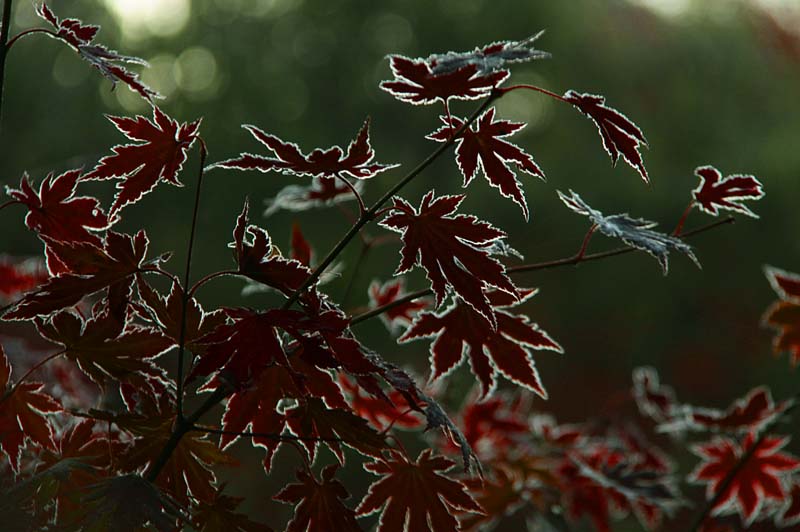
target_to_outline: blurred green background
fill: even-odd
[[[423,137],[438,125],[439,106],[415,107],[393,100],[377,83],[391,77],[385,56],[393,52],[415,57],[451,50],[466,50],[495,40],[520,39],[547,29],[537,44],[554,58],[513,67],[512,82],[535,83],[559,93],[569,89],[602,94],[643,129],[651,147],[643,154],[653,185],[648,186],[624,163],[613,169],[592,123],[571,108],[532,93],[512,93],[498,103],[500,117],[529,123],[512,141],[531,153],[547,174],[547,183],[521,175],[532,214],[530,223],[482,179],[475,179],[462,210],[493,222],[510,234],[509,242],[532,263],[574,254],[589,224],[560,203],[555,190],[573,189],[605,213],[625,212],[657,221],[666,232],[673,228],[697,184],[693,168],[710,163],[725,173],[753,173],[763,181],[767,197],[752,207],[762,218],[744,219],[691,240],[704,269],[675,254],[665,278],[654,259],[641,253],[516,278],[519,284],[542,288],[524,310],[565,347],[566,354],[539,353],[536,363],[551,399],[533,404],[567,422],[607,414],[630,383],[631,368],[653,364],[684,400],[721,407],[759,383],[769,383],[777,398],[791,394],[798,384],[786,358],[770,355],[770,333],[759,326],[760,316],[774,296],[761,271],[764,264],[800,271],[800,177],[800,9],[794,0],[575,0],[568,2],[521,2],[517,0],[387,0],[375,3],[346,0],[110,0],[99,2],[56,0],[50,5],[59,17],[75,17],[103,26],[97,41],[151,63],[141,77],[164,96],[163,110],[183,122],[203,116],[202,134],[215,161],[260,148],[240,126],[249,122],[306,150],[349,142],[366,116],[372,116],[372,138],[378,160],[412,167],[435,147]],[[0,145],[0,183],[14,187],[25,170],[37,181],[49,172],[91,166],[123,138],[103,116],[148,113],[146,103],[122,85],[116,89],[63,44],[37,35],[17,43],[9,58]],[[245,196],[257,207],[286,185],[300,180],[280,175],[214,170],[205,178],[194,276],[231,266],[227,242]],[[194,151],[183,172],[184,190],[165,185],[125,212],[120,231],[147,227],[153,254],[173,249],[172,271],[182,270],[198,161]],[[260,470],[260,452],[237,445],[246,465],[230,474],[232,494],[258,493],[244,504],[254,517],[281,524],[291,509],[268,501],[294,469],[293,451],[280,451],[275,476],[266,481]],[[320,254],[326,252],[349,226],[346,218],[335,207],[301,213],[281,212],[265,220],[255,207],[253,221],[268,229],[280,247],[287,250],[291,223],[297,221]],[[378,320],[358,327],[361,339],[389,359],[427,375],[427,341],[397,347]],[[367,255],[348,301],[351,308],[366,304],[369,281],[388,278],[398,262],[397,244],[390,244]],[[451,153],[438,161],[402,194],[415,204],[426,189],[456,194],[462,182]],[[2,212],[2,252],[17,256],[38,254],[41,246],[13,210]],[[207,306],[243,304],[263,308],[278,300],[267,294],[239,297],[241,282],[224,280],[204,288],[200,297]],[[383,174],[366,185],[367,201],[377,198],[402,174],[403,168]],[[28,1],[15,2],[15,29],[42,26]],[[473,383],[464,367],[454,375],[445,397],[461,398]],[[348,483],[360,498],[367,476],[352,467]],[[335,298],[344,292],[349,272],[326,287]],[[615,248],[618,243],[596,235],[589,251]],[[103,183],[85,187],[109,201],[114,189]],[[342,257],[346,267],[356,262],[360,246],[355,242]],[[688,219],[687,230],[712,220],[697,210]],[[455,103],[453,113],[468,115],[476,103]],[[411,290],[426,286],[419,272],[408,280]],[[370,235],[386,233],[372,225]]]

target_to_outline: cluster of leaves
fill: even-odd
[[[362,197],[364,183],[400,165],[377,162],[366,120],[346,149],[336,146],[308,151],[250,124],[243,127],[270,153],[263,155],[245,153],[205,167],[207,152],[198,121],[180,122],[155,105],[157,95],[121,64],[143,62],[92,43],[100,28],[57,16],[43,3],[36,12],[56,30],[39,28],[19,34],[44,33],[67,44],[112,82],[125,84],[152,104],[152,116],[108,117],[125,139],[92,168],[50,173],[36,186],[26,174],[0,209],[19,205],[27,211],[24,222],[44,246],[40,260],[0,260],[2,320],[19,324],[18,341],[0,344],[0,443],[4,522],[14,529],[173,530],[176,526],[206,531],[269,529],[236,511],[242,500],[228,495],[215,474],[237,463],[228,449],[242,439],[263,450],[266,475],[280,447],[295,448],[303,463],[296,480],[273,498],[296,507],[288,531],[361,530],[362,517],[379,512],[378,531],[484,529],[520,512],[551,525],[587,518],[597,530],[609,530],[614,519],[632,513],[650,530],[685,506],[676,465],[645,434],[644,425],[677,437],[708,435],[692,448],[702,461],[689,479],[706,485],[714,517],[737,513],[746,524],[765,518],[782,527],[797,521],[798,460],[782,450],[788,439],[767,434],[794,403],[774,403],[767,389],[757,389],[724,412],[678,404],[651,369],[637,370],[633,395],[643,415],[622,422],[561,425],[533,409],[531,397],[548,398],[533,357],[540,351],[563,352],[560,344],[522,312],[537,290],[518,286],[511,277],[539,265],[508,266],[515,253],[503,230],[460,209],[466,194],[438,195],[430,189],[417,204],[397,194],[451,146],[466,189],[478,173],[530,217],[518,171],[543,179],[545,174],[528,152],[508,139],[525,125],[499,116],[492,102],[512,90],[532,90],[571,105],[594,122],[613,164],[621,157],[647,182],[649,178],[639,149],[647,143],[640,129],[601,97],[571,90],[561,95],[530,85],[505,86],[510,65],[549,57],[534,45],[539,36],[421,58],[389,57],[393,78],[380,86],[403,103],[443,105],[442,126],[426,136],[440,146],[369,208]],[[297,180],[268,201],[270,209],[308,210],[355,198],[359,206],[355,222],[338,245],[319,262],[298,225],[293,226],[290,253],[282,255],[268,230],[250,222],[249,200],[231,225],[234,267],[189,283],[194,224],[183,279],[166,270],[169,253],[153,255],[145,229],[129,235],[114,229],[125,213],[163,183],[182,187],[181,173],[193,146],[199,146],[196,212],[204,173],[221,169],[283,174]],[[369,286],[370,311],[358,316],[328,296],[321,285],[340,252],[370,222],[400,234],[401,248],[395,278]],[[700,265],[691,247],[680,237],[685,214],[672,235],[655,231],[655,223],[621,214],[606,216],[577,196],[557,193],[566,205],[593,222],[578,254],[563,263],[579,262],[595,230],[655,256],[666,274],[669,251],[678,250]],[[425,389],[411,373],[387,361],[357,338],[353,325],[379,315],[400,343],[418,340],[429,342],[431,387]],[[755,176],[727,176],[708,166],[696,169],[701,181],[689,205],[715,216],[723,209],[754,215],[741,201],[760,198],[764,192]],[[204,308],[196,294],[201,285],[221,276],[237,276],[251,287],[274,291],[281,302],[270,308]],[[768,272],[782,298],[765,319],[781,333],[775,347],[797,356],[798,278],[772,269]],[[446,376],[466,359],[477,381],[476,391],[452,420],[434,397]],[[349,492],[335,475],[345,464],[349,449],[367,457],[366,471],[378,477],[358,505],[348,505]],[[415,458],[407,452],[396,430],[441,430]],[[110,206],[78,191],[85,182],[115,180],[117,192]],[[419,266],[425,272],[431,288],[407,294],[403,275]],[[453,100],[483,100],[470,118],[451,114]],[[514,393],[495,393],[500,375],[517,385]],[[313,470],[323,445],[336,461]],[[461,453],[461,473],[446,454]]]

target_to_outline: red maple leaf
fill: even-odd
[[[296,505],[293,517],[286,528],[287,532],[359,532],[363,529],[357,524],[355,512],[340,502],[350,497],[343,484],[334,478],[338,466],[334,464],[323,468],[320,482],[309,472],[298,470],[296,475],[300,483],[288,485],[272,498],[278,501]]]
[[[349,398],[350,406],[357,415],[370,421],[376,428],[384,430],[387,425],[408,429],[421,427],[422,421],[414,415],[405,397],[397,390],[392,390],[387,398],[377,397],[363,394],[357,383],[350,380],[343,374],[339,374],[339,382]]]
[[[161,181],[180,187],[184,185],[178,180],[178,175],[187,157],[187,152],[197,137],[201,120],[181,124],[167,115],[154,105],[152,122],[142,115],[131,118],[107,116],[117,129],[129,139],[141,143],[114,146],[112,150],[114,154],[102,158],[92,171],[82,176],[80,180],[93,180],[124,179],[117,187],[119,190],[110,211],[112,216],[125,206],[137,202]]]
[[[432,370],[431,379],[435,380],[449,373],[462,363],[465,358],[469,359],[471,368],[481,385],[481,397],[485,397],[494,390],[498,373],[515,383],[528,389],[547,399],[547,394],[539,378],[532,356],[533,350],[547,350],[563,352],[561,346],[524,315],[513,314],[503,309],[516,303],[510,295],[494,291],[487,294],[493,305],[497,326],[494,330],[474,308],[457,300],[441,313],[427,312],[420,314],[411,326],[398,341],[402,342],[431,337],[435,338],[430,347]],[[537,291],[527,291],[525,298],[532,296]]]
[[[421,104],[426,105],[440,101],[445,102],[450,98],[469,100],[481,98],[490,94],[492,90],[508,78],[509,74],[508,70],[500,70],[484,74],[479,74],[479,67],[474,64],[468,64],[455,70],[436,73],[432,70],[432,65],[425,59],[412,59],[398,55],[389,56],[391,69],[394,76],[394,80],[381,82],[380,87],[401,101],[417,105]]]
[[[55,446],[53,428],[47,420],[46,414],[61,411],[61,405],[52,397],[41,391],[44,385],[36,382],[23,382],[13,389],[11,379],[12,368],[0,344],[0,382],[2,389],[0,396],[0,450],[6,454],[13,471],[18,474],[21,453],[26,439],[38,446],[55,451]]]
[[[695,203],[701,211],[714,216],[718,216],[720,210],[729,210],[757,218],[759,217],[741,202],[748,200],[760,200],[764,195],[762,185],[756,177],[751,175],[730,175],[723,178],[721,172],[712,166],[702,166],[695,169],[695,175],[700,178],[700,185],[692,192]]]
[[[53,26],[57,31],[53,37],[61,40],[71,46],[85,60],[100,71],[102,75],[111,81],[114,87],[118,81],[123,83],[149,101],[160,96],[140,81],[138,75],[117,63],[124,63],[148,66],[145,61],[136,57],[125,56],[98,44],[91,44],[100,28],[96,26],[83,24],[80,20],[74,19],[59,20],[44,2],[35,9],[38,15]]]
[[[311,272],[309,268],[299,261],[282,257],[273,246],[270,235],[263,229],[248,223],[249,202],[246,200],[233,232],[233,247],[239,273],[255,281],[275,288],[287,294],[292,293],[301,286]]]
[[[640,412],[645,415],[660,423],[669,420],[674,416],[677,405],[673,389],[660,383],[659,376],[654,367],[640,367],[634,369],[632,378],[633,382],[633,395]]]
[[[712,510],[712,515],[738,513],[747,527],[754,522],[768,500],[782,505],[789,497],[784,482],[790,473],[800,469],[800,460],[779,451],[789,442],[789,438],[783,438],[767,436],[760,443],[755,451],[739,468],[732,481]],[[696,483],[706,484],[706,497],[710,500],[722,488],[721,484],[732,469],[738,465],[742,457],[757,442],[753,433],[749,433],[741,444],[727,437],[718,437],[706,443],[693,446],[692,451],[703,460],[690,475],[689,480]]]
[[[46,243],[65,264],[69,272],[51,278],[37,290],[28,294],[19,301],[14,309],[2,317],[6,319],[20,320],[48,314],[75,305],[84,297],[109,287],[117,286],[117,290],[127,292],[132,281],[132,276],[145,265],[145,257],[149,241],[143,230],[132,236],[108,231],[102,248],[90,243],[62,243],[45,238]]]
[[[405,279],[400,276],[382,283],[374,279],[370,285],[369,290],[370,308],[377,308],[394,302],[406,295],[405,286]],[[380,315],[381,319],[390,331],[395,331],[399,324],[409,325],[420,311],[430,306],[430,299],[420,298],[392,307]]]
[[[366,119],[356,138],[349,145],[346,152],[337,145],[327,149],[316,149],[307,155],[302,153],[296,144],[283,141],[274,135],[268,134],[253,125],[242,126],[248,131],[262,144],[275,154],[275,157],[266,157],[242,152],[239,157],[216,163],[213,167],[244,170],[257,170],[262,172],[279,171],[287,175],[321,177],[349,176],[359,179],[368,179],[382,172],[397,166],[371,162],[374,158],[375,153],[369,142],[369,119]]]
[[[432,191],[423,196],[419,211],[402,198],[395,197],[392,208],[395,212],[382,220],[381,225],[402,234],[402,260],[396,271],[396,275],[406,272],[417,264],[425,269],[435,295],[437,307],[443,302],[448,285],[464,301],[470,305],[494,327],[496,323],[493,310],[483,290],[484,286],[491,286],[516,295],[516,289],[506,274],[504,266],[489,255],[488,248],[497,241],[505,237],[505,233],[471,215],[451,215],[464,199],[464,195],[435,197]]]
[[[795,366],[800,363],[800,276],[768,265],[765,269],[765,273],[773,288],[782,299],[774,303],[769,307],[762,318],[762,323],[774,329],[776,333],[772,343],[775,354],[786,352],[790,354],[791,365]]]
[[[281,442],[279,435],[284,431],[286,417],[277,410],[280,401],[285,398],[302,399],[308,394],[324,399],[329,406],[339,408],[348,408],[336,383],[328,373],[305,363],[302,359],[296,358],[293,362],[292,372],[285,367],[273,366],[263,371],[256,382],[250,387],[232,394],[228,401],[222,420],[222,428],[225,432],[220,439],[221,448],[226,449],[240,438],[235,434],[250,430],[255,434],[251,439],[253,445],[264,448],[266,452],[263,463],[266,472],[270,471],[273,457]]]
[[[291,240],[291,250],[290,257],[304,265],[304,266],[311,267],[313,255],[313,251],[310,244],[304,235],[298,223],[294,223],[292,227]]]
[[[4,255],[0,255],[0,302],[9,302],[45,283],[49,276],[43,263],[39,258],[35,259],[19,261]]]
[[[637,170],[646,183],[650,181],[639,151],[640,146],[648,144],[641,130],[623,114],[605,105],[605,100],[603,96],[581,93],[570,90],[564,94],[564,100],[578,108],[581,112],[593,120],[597,126],[605,149],[611,157],[613,165],[617,163],[620,155],[632,167]]]
[[[791,486],[790,494],[787,501],[776,515],[775,524],[781,528],[785,528],[794,525],[800,524],[800,482],[796,479]]]
[[[224,483],[217,491],[212,501],[197,501],[192,517],[192,523],[198,532],[274,532],[271,528],[263,524],[251,520],[247,515],[235,512],[239,505],[244,501],[244,497],[236,497],[223,494]]]
[[[470,127],[465,129],[456,140],[456,160],[464,179],[463,187],[470,184],[479,169],[492,186],[498,189],[503,197],[510,198],[521,207],[527,221],[529,215],[527,204],[519,182],[509,166],[513,162],[520,169],[534,176],[544,179],[544,174],[529,154],[504,139],[522,129],[526,124],[503,120],[494,120],[495,108],[493,107],[483,113]],[[445,125],[425,138],[441,142],[447,142],[455,132],[461,128],[465,121],[459,118],[442,116],[441,118]]]
[[[515,447],[521,436],[530,436],[531,430],[526,418],[527,413],[522,412],[523,403],[518,395],[514,400],[507,396],[496,396],[481,402],[470,402],[468,406],[463,409],[462,416],[465,437],[471,446],[484,456],[490,453],[494,456],[501,455],[507,450]]]
[[[467,491],[464,484],[441,475],[453,466],[454,462],[442,456],[433,456],[431,449],[424,449],[416,461],[410,461],[398,451],[390,451],[388,457],[364,465],[365,469],[381,478],[371,485],[368,492],[356,510],[361,517],[382,510],[377,532],[399,532],[405,530],[440,532],[450,532],[462,530],[453,514],[455,510],[480,514],[484,511]]]

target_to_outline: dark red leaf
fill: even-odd
[[[774,404],[770,390],[763,385],[750,391],[745,397],[738,399],[725,411],[688,407],[686,413],[689,417],[689,423],[707,430],[728,431],[759,431],[778,417],[793,403],[789,400]]]
[[[770,306],[762,318],[762,323],[772,328],[776,331],[773,341],[773,351],[777,354],[788,352],[792,366],[797,366],[800,362],[800,276],[767,265],[765,273],[773,288],[781,299]]]
[[[357,523],[355,512],[340,502],[350,497],[344,486],[334,478],[337,469],[337,465],[330,465],[323,468],[320,482],[307,472],[299,469],[296,474],[300,484],[290,484],[272,498],[278,501],[296,505],[294,515],[286,528],[287,532],[358,532],[362,530]]]
[[[469,186],[479,169],[493,187],[497,188],[504,197],[510,198],[521,207],[527,220],[529,216],[528,207],[520,184],[510,166],[514,162],[516,167],[536,177],[544,179],[544,174],[529,154],[504,139],[522,129],[526,124],[503,120],[494,120],[495,108],[493,107],[486,111],[468,128],[463,131],[456,141],[456,160],[464,179],[463,187]],[[460,118],[441,116],[444,126],[426,137],[439,142],[446,142],[466,122]]]
[[[431,379],[434,380],[448,374],[468,358],[473,372],[481,384],[481,397],[485,397],[494,390],[498,373],[515,383],[528,389],[546,399],[547,395],[534,364],[532,352],[536,350],[547,350],[563,352],[562,347],[524,315],[512,314],[502,308],[510,304],[504,301],[493,308],[498,326],[494,330],[476,310],[458,300],[441,313],[425,312],[420,314],[411,326],[398,341],[402,342],[429,337],[435,338],[431,345]]]
[[[422,421],[413,412],[404,396],[398,390],[392,390],[386,399],[363,394],[357,383],[350,380],[345,375],[340,374],[339,381],[349,398],[350,406],[357,415],[370,421],[376,428],[383,430],[387,426],[409,429],[422,427]]]
[[[291,258],[299,262],[307,267],[311,267],[313,251],[309,243],[306,239],[298,223],[294,223],[292,227],[291,242]]]
[[[249,202],[245,201],[243,209],[237,220],[233,235],[234,240],[232,244],[234,251],[239,273],[253,280],[280,290],[286,294],[290,294],[300,287],[310,274],[310,269],[299,261],[285,258],[280,255],[272,244],[271,238],[265,230],[254,225],[248,225]]]
[[[236,158],[216,163],[213,167],[244,170],[257,170],[262,172],[279,171],[287,175],[321,177],[349,176],[359,179],[367,179],[396,166],[372,162],[375,154],[369,140],[369,119],[367,119],[356,137],[349,145],[346,154],[342,148],[335,146],[324,150],[316,149],[307,155],[302,153],[296,144],[284,141],[251,125],[242,126],[247,130],[262,144],[276,155],[273,157],[267,157],[245,153]]]
[[[452,215],[464,199],[464,195],[435,197],[432,191],[423,196],[419,211],[401,198],[394,197],[393,212],[382,221],[381,225],[402,234],[402,260],[395,273],[400,274],[409,270],[415,265],[421,265],[426,271],[436,298],[437,306],[442,304],[448,286],[464,301],[470,305],[493,327],[496,323],[494,313],[484,292],[484,287],[489,286],[514,294],[517,290],[506,274],[502,264],[490,256],[487,249],[495,242],[505,237],[505,233],[471,215]]]
[[[138,75],[125,68],[122,64],[134,64],[147,66],[146,62],[139,58],[122,55],[99,44],[91,44],[100,28],[96,26],[83,24],[80,20],[74,19],[59,20],[43,1],[36,9],[37,14],[56,29],[57,38],[70,45],[85,60],[100,71],[102,75],[111,81],[114,87],[118,81],[123,83],[149,101],[160,96],[140,81]]]
[[[660,383],[659,376],[654,367],[640,367],[633,370],[633,395],[640,412],[657,422],[662,423],[672,419],[676,413],[677,405],[673,389]]]
[[[20,456],[26,439],[38,446],[55,451],[54,433],[52,428],[45,415],[61,411],[61,405],[50,396],[42,392],[43,384],[35,382],[22,382],[10,396],[5,395],[10,392],[13,385],[11,378],[12,369],[3,349],[0,344],[0,382],[2,389],[0,408],[0,448],[6,455],[13,471],[19,474]]]
[[[776,515],[776,525],[782,528],[800,524],[800,483],[796,479],[791,486],[790,494],[787,501]]]
[[[605,105],[605,100],[603,96],[581,93],[570,90],[564,94],[564,99],[594,121],[597,127],[605,149],[612,159],[612,163],[616,165],[620,155],[632,167],[637,170],[646,183],[650,181],[639,151],[640,147],[648,144],[641,130],[623,114]]]
[[[84,297],[119,283],[132,283],[131,276],[139,271],[145,263],[145,257],[149,241],[143,230],[132,236],[108,231],[102,248],[89,243],[74,244],[58,242],[45,238],[47,244],[65,264],[69,272],[52,278],[37,290],[28,294],[10,311],[2,318],[16,320],[27,319],[48,314],[75,305]]]
[[[412,59],[398,55],[389,56],[391,69],[394,76],[394,80],[381,82],[380,87],[399,100],[417,105],[421,104],[426,105],[440,101],[444,102],[451,98],[466,100],[478,99],[489,95],[492,90],[508,78],[509,74],[508,70],[500,70],[483,75],[479,74],[479,67],[472,63],[456,70],[435,74],[430,63],[425,59]]]
[[[480,514],[484,511],[467,491],[464,484],[441,475],[455,464],[443,456],[433,456],[431,449],[424,449],[416,461],[409,461],[401,452],[389,451],[389,457],[364,465],[365,469],[381,478],[371,485],[368,492],[357,509],[358,515],[368,515],[382,510],[377,532],[421,531],[442,532],[451,532],[462,530],[453,514],[455,510]]]
[[[762,185],[757,178],[751,175],[730,175],[723,178],[721,172],[712,166],[704,166],[696,168],[695,173],[700,179],[700,184],[692,193],[697,206],[704,212],[715,216],[719,215],[719,210],[729,210],[757,218],[759,217],[741,202],[748,200],[760,200],[764,195]]]
[[[236,511],[240,504],[245,500],[241,497],[236,497],[223,494],[224,483],[217,491],[211,502],[199,501],[193,514],[192,520],[197,532],[273,532],[270,527],[253,521],[245,515]]]
[[[463,409],[462,417],[465,437],[470,444],[482,457],[503,455],[505,451],[515,448],[521,437],[530,435],[531,430],[526,418],[528,412],[521,412],[523,403],[519,398],[512,400],[506,395],[500,395],[488,399],[482,402],[470,402],[468,406]]]
[[[750,457],[739,469],[732,481],[712,510],[712,515],[723,515],[737,512],[747,527],[756,520],[768,501],[783,505],[790,497],[785,487],[785,481],[791,473],[800,469],[800,460],[791,455],[779,452],[789,442],[789,438],[783,438],[767,436]],[[688,478],[693,482],[706,485],[706,498],[710,500],[719,491],[726,476],[739,462],[742,457],[755,442],[754,433],[749,433],[741,445],[728,437],[718,437],[707,443],[692,446],[692,451],[702,460]]]
[[[84,180],[124,179],[117,187],[119,191],[116,196],[110,212],[112,216],[125,206],[137,202],[161,181],[177,186],[183,186],[177,177],[187,157],[187,152],[199,134],[200,120],[181,124],[164,114],[158,107],[153,106],[153,122],[141,115],[133,119],[124,117],[108,117],[115,127],[129,139],[140,143],[114,146],[112,150],[114,154],[102,158],[93,170],[80,178]]]
[[[33,259],[20,261],[12,259],[5,255],[0,255],[0,302],[5,303],[18,299],[23,294],[36,288],[45,282],[49,276],[43,262],[39,259]]]

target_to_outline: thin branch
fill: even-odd
[[[518,266],[507,268],[506,272],[510,274],[516,274],[533,271],[555,268],[570,265],[576,265],[580,263],[600,260],[610,257],[640,251],[635,248],[629,247],[622,247],[612,250],[590,254],[583,254],[579,251],[576,255],[561,259]],[[352,318],[350,324],[354,325],[379,315],[401,305],[432,294],[431,289],[424,289],[406,295],[394,301],[358,315]],[[713,229],[719,226],[735,222],[733,216],[704,225],[685,233],[681,237],[690,237]]]
[[[534,85],[526,84],[520,84],[498,89],[502,94],[504,94],[516,90],[530,90],[535,91],[553,98],[566,103],[569,103],[565,98],[558,94],[543,88]]]
[[[183,417],[183,379],[186,329],[187,307],[191,296],[187,290],[189,286],[192,258],[201,194],[205,163],[207,155],[207,148],[203,139],[199,137],[200,149],[200,159],[199,172],[193,209],[190,233],[186,261],[182,294],[182,302],[179,337],[178,345],[179,345],[177,365],[177,416],[180,421]]]
[[[33,366],[18,380],[15,383],[0,399],[0,406],[10,397],[11,397],[18,387],[28,379],[33,373],[52,360],[66,353],[66,349],[65,349],[48,356]]]
[[[13,0],[4,0],[2,17],[2,21],[0,21],[0,119],[2,116],[2,110],[4,81],[6,60],[9,47],[8,43]]]
[[[448,149],[453,145],[457,137],[494,101],[504,93],[496,88],[483,102],[462,125],[451,138],[442,144],[393,186],[362,215],[334,247],[306,280],[287,300],[283,305],[284,309],[291,307],[308,288],[314,285],[320,276],[345,248],[352,239],[357,236],[364,226],[375,218],[377,212],[398,192],[414,179]]]
[[[232,276],[239,275],[239,272],[235,270],[224,270],[209,274],[202,278],[193,285],[188,292],[188,296],[189,298],[193,297],[196,291],[202,286],[208,282],[216,278],[226,276]]]

